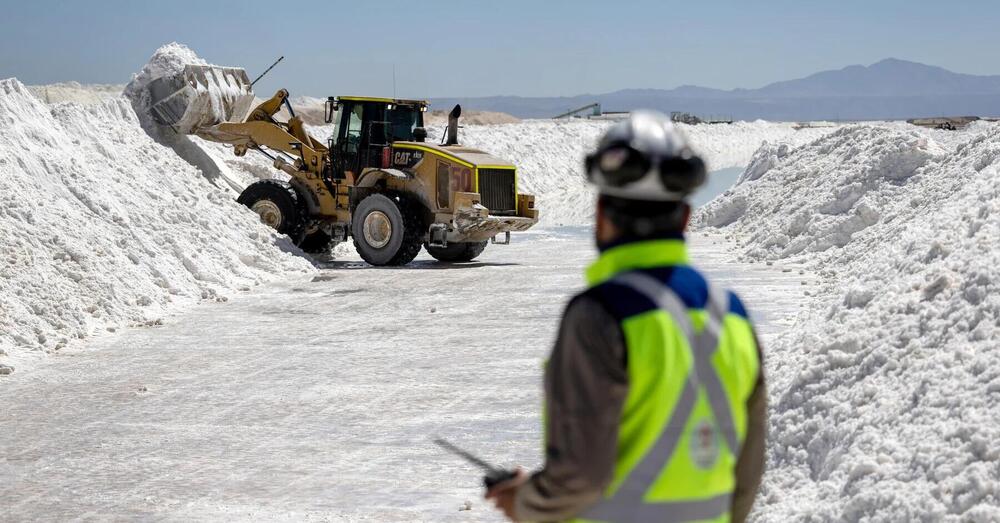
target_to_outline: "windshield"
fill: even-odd
[[[396,105],[393,109],[387,112],[387,119],[391,127],[392,137],[393,141],[414,141],[413,130],[417,127],[423,127],[423,114],[419,106],[401,105]]]

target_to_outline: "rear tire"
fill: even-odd
[[[237,202],[244,205],[257,213],[261,221],[278,232],[290,236],[293,240],[297,240],[305,221],[305,216],[297,194],[290,185],[276,180],[262,180],[252,184],[245,189],[238,198]]]
[[[377,266],[392,266],[405,265],[414,259],[419,252],[425,231],[418,205],[408,199],[405,195],[376,193],[364,198],[358,205],[352,215],[352,234],[355,246],[360,256],[368,263]]]
[[[298,243],[299,248],[308,253],[313,254],[326,254],[336,244],[331,236],[322,230],[318,230],[304,236]]]
[[[470,262],[480,255],[485,249],[488,243],[486,240],[481,242],[460,242],[450,243],[445,247],[435,247],[425,244],[425,248],[430,255],[439,261],[448,262]]]

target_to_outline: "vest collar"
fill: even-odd
[[[597,260],[586,269],[586,277],[588,285],[592,287],[608,281],[618,274],[630,270],[682,265],[688,265],[687,246],[681,237],[680,239],[663,239],[632,242],[614,246],[603,251]]]

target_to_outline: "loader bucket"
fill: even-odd
[[[148,84],[151,117],[159,124],[172,127],[176,132],[183,134],[194,134],[199,130],[222,122],[243,121],[254,99],[247,73],[241,68],[195,65],[186,65],[180,74],[158,78]]]

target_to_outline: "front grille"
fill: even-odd
[[[487,168],[478,170],[478,187],[482,203],[493,215],[516,214],[515,169],[503,169]]]

